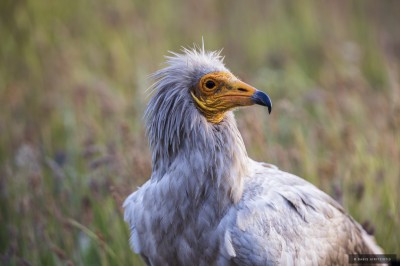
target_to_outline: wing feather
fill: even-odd
[[[309,265],[342,263],[347,260],[347,254],[356,253],[370,253],[378,248],[373,239],[367,235],[360,225],[353,220],[335,200],[308,182],[298,177],[282,171],[274,167],[252,161],[253,174],[246,180],[246,185],[242,199],[234,210],[227,215],[231,220],[230,228],[231,240],[235,255],[232,259],[235,263],[243,265],[274,265],[281,264],[286,265],[294,264]]]

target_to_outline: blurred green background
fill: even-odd
[[[142,117],[148,98],[145,91],[152,81],[147,76],[160,67],[168,50],[176,51],[205,39],[205,47],[210,50],[224,48],[225,62],[232,71],[247,82],[269,93],[274,103],[273,113],[268,117],[264,108],[256,107],[239,110],[236,116],[251,158],[276,164],[282,169],[303,177],[316,185],[339,201],[376,239],[386,252],[400,254],[400,214],[399,210],[400,164],[400,1],[319,1],[315,0],[295,1],[205,1],[85,0],[81,1],[1,0],[0,5],[0,208],[0,264],[11,265],[141,265],[140,259],[131,252],[128,244],[129,232],[123,220],[121,205],[124,198],[149,177],[151,171],[150,158]]]

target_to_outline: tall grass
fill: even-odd
[[[207,49],[218,49],[223,47],[227,65],[244,80],[269,93],[274,103],[272,115],[268,117],[262,108],[247,108],[237,112],[238,122],[250,155],[256,159],[273,163],[312,182],[341,202],[348,211],[372,233],[387,253],[400,253],[399,211],[400,163],[400,33],[397,28],[399,3],[395,1],[260,1],[183,1],[173,0],[158,2],[117,0],[79,1],[6,0],[0,2],[0,101],[2,108],[0,114],[0,263],[10,265],[141,265],[140,259],[130,251],[128,244],[129,231],[123,220],[121,205],[124,198],[149,177],[151,168],[142,117],[147,99],[145,91],[150,84],[147,75],[159,68],[167,51],[190,45],[204,37]]]

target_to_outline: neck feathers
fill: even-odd
[[[146,112],[147,124],[147,132],[152,152],[152,162],[153,170],[152,179],[159,180],[166,175],[174,175],[174,178],[181,178],[186,180],[186,190],[193,190],[194,194],[202,193],[199,189],[204,186],[217,188],[225,193],[235,204],[240,199],[243,191],[243,179],[247,172],[248,157],[242,138],[239,132],[232,112],[227,112],[225,118],[218,124],[209,123],[203,115],[197,110],[189,93],[184,90],[171,89],[166,93],[160,89],[151,100]]]

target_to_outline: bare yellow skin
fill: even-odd
[[[251,97],[257,90],[253,87],[241,81],[232,74],[228,72],[214,72],[205,75],[202,77],[197,85],[191,92],[192,97],[196,103],[199,110],[206,118],[209,122],[217,124],[223,120],[226,112],[236,107],[253,105],[254,103]]]

